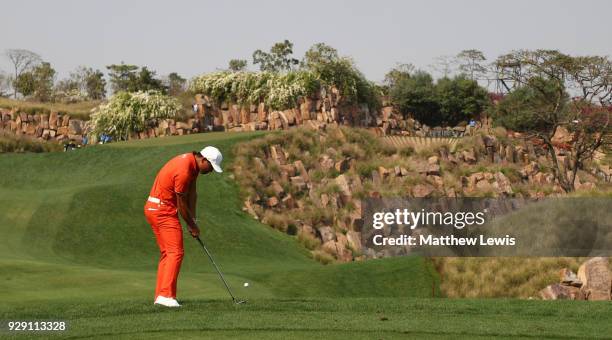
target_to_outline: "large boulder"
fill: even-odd
[[[350,158],[343,158],[343,159],[337,162],[336,162],[334,166],[337,171],[341,173],[348,171],[350,167]]]
[[[280,120],[282,129],[287,129],[289,126],[289,120],[285,112],[279,111],[277,112]]]
[[[464,161],[465,162],[469,164],[475,164],[477,161],[476,155],[473,149],[469,150],[464,150],[462,153],[462,157]]]
[[[497,183],[494,186],[498,192],[498,193],[510,195],[514,193],[513,192],[510,181],[502,172],[497,172],[494,176],[495,178],[495,182],[493,183]]]
[[[286,163],[286,156],[281,146],[277,145],[271,145],[270,148],[270,156],[277,164],[281,165]]]
[[[551,138],[551,142],[555,144],[564,144],[568,143],[572,141],[572,135],[565,127],[561,126],[559,126],[556,130],[554,136]]]
[[[264,103],[262,101],[257,107],[257,120],[261,122],[265,120],[267,116],[267,111]]]
[[[311,119],[311,111],[313,111],[313,106],[314,102],[309,98],[305,98],[303,103],[300,104],[300,111],[302,119],[307,120]]]
[[[578,278],[583,284],[581,288],[582,291],[588,300],[611,300],[611,283],[612,278],[611,276],[607,258],[601,257],[595,257],[587,261],[580,266],[577,274]]]
[[[259,220],[259,218],[253,207],[253,206],[250,200],[246,199],[244,203],[244,210],[250,214],[254,219]]]
[[[348,231],[346,235],[348,243],[349,246],[354,250],[358,252],[361,251],[362,247],[360,233],[355,231]]]
[[[82,120],[72,119],[70,120],[69,121],[69,133],[72,134],[81,134],[82,132]]]
[[[61,126],[64,127],[68,127],[70,119],[70,116],[66,115],[63,115],[61,119]]]
[[[309,181],[310,180],[309,175],[304,166],[302,161],[300,160],[296,160],[294,163],[295,166],[297,170],[302,177],[305,181]]]
[[[291,194],[286,195],[281,201],[283,206],[287,208],[292,209],[296,207],[296,203],[295,199],[291,196]]]
[[[342,174],[334,179],[335,183],[339,188],[340,189],[341,197],[344,203],[348,202],[348,201],[352,195],[352,193],[350,189],[348,180],[344,174]]]
[[[435,164],[430,164],[432,163],[428,164],[427,172],[426,173],[427,175],[440,176],[440,165],[433,163]]]
[[[318,227],[317,232],[318,234],[323,243],[336,240],[335,239],[335,234],[333,228],[329,226]]]
[[[580,289],[576,287],[563,285],[556,283],[546,287],[539,292],[540,297],[544,300],[556,300],[560,299],[579,300],[584,300],[584,296]]]
[[[294,177],[290,177],[291,184],[299,190],[301,190],[300,191],[305,189],[307,185],[306,182],[302,176],[292,176]]]
[[[412,189],[412,193],[414,197],[419,198],[423,198],[430,197],[434,191],[434,187],[428,184],[422,185],[424,184],[416,184]]]
[[[48,123],[46,124],[44,123],[45,119],[46,121],[47,115],[42,115],[41,118],[41,122],[42,122],[44,128],[46,128],[57,129],[58,125],[58,114],[55,110],[49,114],[48,119]],[[44,126],[45,125],[47,125],[47,127]]]
[[[272,181],[272,182],[270,185],[270,189],[274,192],[276,196],[281,196],[284,192],[284,190],[282,186],[276,181]]]
[[[420,174],[425,174],[428,172],[429,168],[429,163],[427,163],[420,161],[418,161],[413,164],[412,165],[413,168],[415,172],[417,172]]]
[[[577,275],[571,270],[567,268],[563,268],[559,273],[560,281],[561,284],[568,285],[578,287],[582,287],[582,282],[578,279]]]
[[[330,169],[335,166],[334,160],[327,155],[325,154],[324,153],[319,161],[319,162],[323,170],[326,171]]]
[[[267,203],[269,207],[274,207],[278,205],[279,203],[278,198],[277,198],[273,196],[269,198]]]
[[[185,122],[179,121],[175,123],[177,129],[189,130],[191,129],[191,125]]]

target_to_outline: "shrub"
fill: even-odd
[[[54,143],[37,140],[27,136],[21,135],[20,136],[10,133],[0,131],[0,153],[19,152],[33,152],[37,153],[59,151],[62,149],[61,145]]]
[[[317,249],[321,244],[320,240],[317,238],[308,233],[300,232],[299,232],[297,236],[297,238],[298,242],[308,249],[311,250]]]
[[[140,132],[146,129],[149,125],[153,125],[157,119],[172,118],[176,118],[182,108],[178,100],[172,97],[166,96],[156,91],[150,91],[146,92],[138,92],[134,93],[120,92],[113,96],[108,103],[99,106],[97,110],[91,117],[91,121],[94,133],[99,134],[105,133],[114,137],[127,139],[132,132]]]
[[[334,262],[334,258],[332,256],[325,252],[321,251],[315,251],[311,254],[313,254],[313,259],[325,265],[329,264]]]
[[[558,271],[562,268],[569,268],[575,272],[584,258],[531,258],[527,257],[515,258],[456,258],[448,257],[446,258],[435,258],[434,261],[442,274],[443,278],[441,288],[445,295],[452,298],[481,297],[504,297],[525,298],[537,296],[538,291],[547,285],[558,280]]]
[[[297,103],[298,97],[310,95],[316,92],[320,85],[311,72],[299,71],[288,72],[283,74],[270,72],[233,72],[221,71],[202,75],[193,79],[189,86],[190,90],[195,93],[201,93],[211,96],[217,103],[228,102],[235,102],[241,105],[257,104],[262,102],[274,109],[284,109],[292,107]]]
[[[294,70],[283,73],[265,71],[259,72],[250,72],[246,71],[236,72],[223,71],[205,74],[194,78],[190,83],[189,88],[191,92],[205,94],[211,97],[216,103],[234,102],[240,105],[250,105],[262,102],[272,109],[281,110],[292,108],[296,106],[300,97],[311,97],[318,93],[322,88],[328,89],[332,87],[338,88],[347,104],[356,104],[365,103],[372,109],[377,110],[380,106],[380,100],[375,86],[366,80],[350,61],[342,59],[313,69],[305,70]]]
[[[269,225],[274,228],[281,231],[286,232],[287,232],[287,228],[289,224],[288,222],[288,218],[282,214],[278,214],[270,210],[266,210],[262,219],[262,222]]]
[[[441,123],[446,124],[453,125],[467,119],[472,118],[481,113],[489,105],[489,97],[486,89],[478,85],[477,81],[469,79],[462,75],[458,75],[452,79],[446,78],[439,79],[435,85],[436,93],[436,99],[439,106],[439,121],[432,123],[439,124]]]
[[[403,147],[399,150],[399,154],[404,157],[408,157],[412,156],[415,152],[415,148],[409,145]]]
[[[296,226],[293,222],[290,222],[287,226],[287,234],[292,235],[296,235],[298,231],[297,227]]]

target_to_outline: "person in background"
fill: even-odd
[[[74,140],[72,138],[68,143],[64,145],[64,152],[75,150],[77,147],[77,146]]]

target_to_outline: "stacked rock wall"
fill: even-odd
[[[315,96],[299,98],[295,107],[284,110],[274,110],[261,103],[257,105],[239,105],[235,103],[215,103],[207,96],[197,94],[195,103],[196,119],[201,127],[215,130],[238,131],[271,130],[286,129],[290,127],[304,124],[317,125],[333,122],[346,125],[357,126],[375,126],[379,112],[371,112],[367,105],[357,105],[343,103],[341,95],[334,87],[327,91],[323,91]]]
[[[81,143],[84,135],[86,135],[89,129],[89,122],[78,119],[73,119],[67,115],[61,115],[56,112],[52,112],[49,114],[29,114],[12,110],[10,111],[4,110],[0,112],[0,130],[11,132],[17,135],[26,135],[30,137],[50,141],[57,141],[59,142],[71,140]]]

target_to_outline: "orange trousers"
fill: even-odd
[[[155,292],[155,298],[160,295],[164,297],[176,298],[177,286],[177,280],[184,254],[183,241],[183,235],[181,226],[176,209],[160,204],[147,201],[145,208],[145,216],[153,231],[160,250],[160,256],[157,275],[157,282]]]

